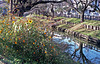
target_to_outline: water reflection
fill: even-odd
[[[74,53],[71,55],[73,59],[76,57],[77,57],[77,61],[82,61],[82,63],[90,64],[92,62],[90,61],[86,58],[86,57],[83,52],[83,43],[80,43],[79,48],[75,49]],[[80,55],[78,56],[76,55],[78,50]]]
[[[74,40],[74,38],[72,37],[68,37],[70,36],[66,37],[64,34],[64,36],[57,33],[53,33],[53,37],[52,37],[54,42],[61,44],[61,43],[66,44],[67,44],[68,47],[65,49],[65,52],[70,54],[72,56],[73,60],[78,61],[83,64],[92,64],[92,63],[96,64],[100,64],[100,48],[97,47],[93,45],[85,43],[82,43],[78,41]]]

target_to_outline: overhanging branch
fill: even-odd
[[[32,4],[32,7],[36,5],[41,4],[52,3],[58,3],[67,2],[64,0],[60,1],[39,1]]]

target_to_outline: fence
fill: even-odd
[[[76,15],[72,14],[68,15],[64,14],[56,14],[54,15],[61,17],[59,16],[70,18],[80,18],[80,15]],[[100,21],[100,16],[91,16],[87,15],[89,16],[85,15],[84,14],[84,19],[92,20],[96,20]]]

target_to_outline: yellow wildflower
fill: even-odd
[[[15,21],[12,21],[13,24]]]
[[[44,52],[47,53],[47,51]]]
[[[10,32],[9,30],[8,33]]]
[[[44,42],[43,45],[44,46],[45,46]]]
[[[6,22],[4,20],[1,22]]]
[[[51,37],[52,36],[48,37],[51,38]]]
[[[10,35],[12,35],[11,32]]]
[[[32,21],[32,20],[28,20],[28,21],[31,25]]]

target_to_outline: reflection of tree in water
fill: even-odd
[[[90,64],[92,62],[90,61],[86,58],[86,57],[83,52],[83,43],[78,43],[80,44],[79,47],[80,48],[75,49],[74,53],[70,56],[73,56],[73,60],[76,56],[78,59],[77,61],[81,61],[80,60],[84,63],[83,64],[87,63],[85,64]],[[77,50],[78,52],[80,50],[79,54],[80,52],[80,54],[79,58],[76,54]]]

